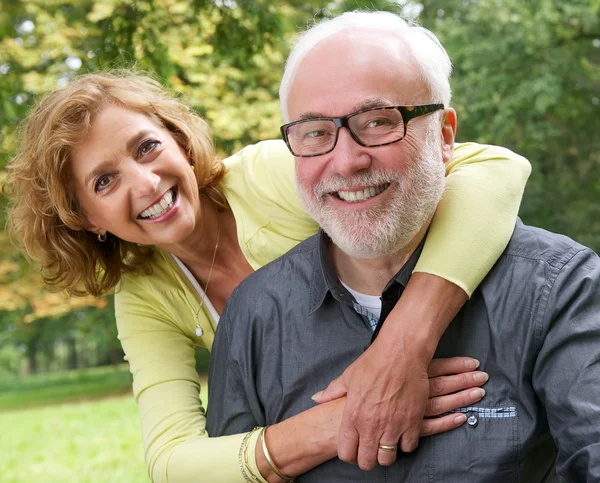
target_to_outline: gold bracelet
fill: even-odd
[[[269,465],[275,474],[281,479],[286,482],[293,482],[295,477],[290,477],[283,474],[281,472],[277,467],[272,459],[267,447],[265,440],[265,436],[266,430],[268,426],[261,429],[259,437],[261,442],[262,449],[265,457]]]
[[[254,475],[247,473],[245,467],[248,463],[247,458],[247,449],[248,443],[252,436],[257,431],[264,429],[265,428],[255,427],[254,429],[246,434],[241,443],[238,455],[239,465],[240,470],[246,482],[253,483],[261,483]]]

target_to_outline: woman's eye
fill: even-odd
[[[138,151],[138,158],[140,158],[150,153],[156,149],[161,143],[159,141],[155,140],[148,140],[146,141],[145,141],[139,146]]]
[[[96,180],[94,186],[94,191],[97,193],[103,191],[110,183],[111,179],[109,175],[100,175]]]

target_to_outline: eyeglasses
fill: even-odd
[[[292,154],[298,157],[313,157],[329,153],[335,148],[340,128],[345,127],[358,144],[365,147],[377,147],[397,142],[403,139],[406,134],[408,122],[417,117],[444,109],[444,104],[432,104],[413,106],[388,106],[371,108],[355,112],[343,117],[331,118],[324,117],[301,120],[283,125],[280,129],[283,138]]]

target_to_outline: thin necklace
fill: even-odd
[[[207,293],[209,286],[212,273],[218,249],[220,236],[220,221],[217,216],[218,229],[217,233],[217,237],[215,245],[210,268],[206,283],[204,289],[204,295],[201,299],[200,307],[199,307],[198,311],[199,313],[205,303],[205,301],[208,297]],[[203,331],[198,322],[196,324],[195,333],[197,337],[201,337],[203,335]]]

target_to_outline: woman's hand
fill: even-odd
[[[434,417],[460,408],[469,406],[480,401],[485,394],[485,390],[480,387],[488,381],[489,377],[487,373],[480,371],[473,371],[480,363],[475,359],[463,357],[433,359],[428,368],[429,380],[429,396],[424,418],[420,427],[420,437],[429,436],[457,428],[467,420],[463,413],[453,413],[440,417]]]
[[[425,412],[425,416],[420,425],[420,437],[429,436],[458,428],[467,420],[464,413],[451,413],[455,409],[472,405],[481,400],[485,394],[485,390],[479,387],[487,382],[489,377],[487,373],[473,370],[479,366],[479,362],[475,359],[464,357],[433,359],[428,367],[429,383],[429,396]],[[397,453],[385,453],[379,456],[379,463],[384,466],[390,465],[395,462]],[[437,418],[445,413],[450,413]]]
[[[347,397],[343,397],[321,404],[288,419],[269,427],[265,438],[272,457],[282,473],[289,475],[299,475],[335,456],[337,451],[339,430]],[[477,360],[466,357],[455,357],[444,359],[433,359],[428,367],[429,383],[429,396],[425,412],[425,418],[421,421],[419,429],[421,438],[458,428],[467,420],[463,413],[453,413],[438,417],[434,417],[478,402],[486,392],[479,387],[488,380],[488,374],[474,370],[480,365]],[[263,477],[270,482],[280,482],[269,466],[262,451],[261,446],[257,440],[256,449],[256,463]],[[396,453],[384,453],[381,464],[390,466],[396,459]]]

